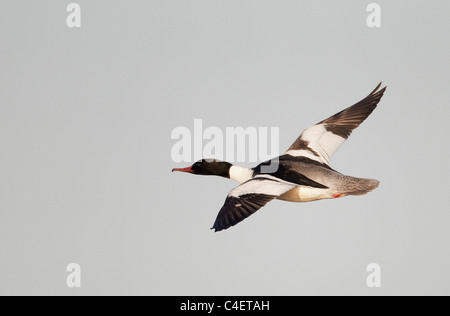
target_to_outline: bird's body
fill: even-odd
[[[329,164],[330,157],[344,142],[355,128],[359,126],[372,112],[376,107],[386,88],[378,90],[381,84],[368,96],[354,105],[303,131],[302,133],[284,154],[278,157],[260,164],[254,168],[245,168],[233,165],[227,162],[202,160],[187,168],[173,170],[205,175],[216,175],[232,179],[242,184],[229,193],[217,217],[213,227],[216,231],[226,229],[238,223],[255,212],[273,199],[295,202],[305,202],[342,197],[349,195],[363,195],[375,189],[379,184],[378,180],[353,177],[344,175],[331,168]]]
[[[278,179],[293,183],[299,182],[299,180],[292,178],[301,175],[326,187],[316,187],[312,185],[298,185],[277,197],[275,199],[294,202],[308,202],[323,199],[327,199],[341,197],[349,195],[358,195],[365,194],[370,188],[374,188],[380,183],[376,180],[359,178],[344,175],[336,171],[325,165],[321,165],[311,159],[304,157],[294,157],[286,154],[278,157],[274,160],[270,161],[271,164],[280,164],[275,168],[279,169],[274,173],[260,173],[261,165],[251,169],[239,167],[239,172],[236,171],[231,179],[235,180],[241,184],[258,176],[263,177],[269,175]],[[262,164],[269,164],[268,161]]]

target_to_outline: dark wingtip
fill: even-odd
[[[364,100],[371,100],[372,106],[375,107],[376,107],[379,101],[380,101],[384,94],[387,88],[387,86],[384,87],[380,89],[381,85],[382,87],[382,82],[380,82],[377,86]]]
[[[380,91],[379,88],[381,87],[382,83],[381,81],[377,86],[370,94],[371,95],[378,94],[383,95],[387,88],[387,86],[383,87]]]
[[[380,87],[382,84],[382,82],[380,82],[377,86],[372,92],[371,94],[375,93]]]

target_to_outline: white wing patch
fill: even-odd
[[[318,144],[320,148],[320,153],[326,161],[328,165],[329,163],[330,157],[336,152],[345,141],[346,139],[342,137],[331,132],[326,131],[328,132],[324,133],[320,139]]]
[[[323,124],[319,124],[311,127],[303,131],[300,137],[303,140],[308,143],[308,147],[312,150],[304,149],[290,150],[285,153],[294,156],[303,156],[320,162],[329,165],[330,158],[345,141],[346,139],[340,136],[326,130],[325,126]]]
[[[288,191],[297,185],[283,181],[282,183],[278,180],[271,180],[268,176],[265,180],[265,177],[260,176],[242,184],[229,192],[228,196],[234,197],[238,197],[247,194],[262,194],[267,195],[278,196]],[[272,178],[276,179],[275,177]]]

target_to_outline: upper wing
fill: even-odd
[[[229,192],[224,204],[219,213],[212,228],[217,232],[228,228],[235,225],[246,218],[251,215],[272,200],[295,187],[296,185],[291,183],[285,182],[268,175],[259,175],[254,178],[242,184]]]
[[[303,131],[293,144],[291,145],[286,153],[295,156],[303,156],[329,165],[330,158],[350,135],[352,131],[362,123],[372,112],[376,107],[386,89],[386,86],[380,90],[381,82],[367,97],[357,103]]]

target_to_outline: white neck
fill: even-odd
[[[246,168],[235,165],[234,165],[230,167],[229,171],[230,179],[234,180],[240,183],[242,183],[247,181],[253,178],[253,170],[249,168]]]

